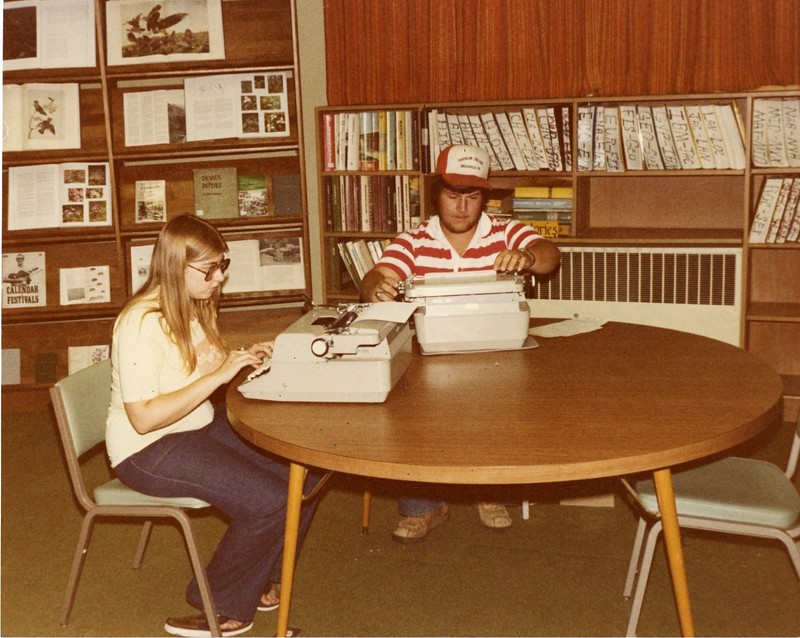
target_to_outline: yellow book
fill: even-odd
[[[543,237],[551,239],[563,236],[568,236],[570,233],[570,225],[558,222],[557,220],[535,220],[519,219],[520,222],[530,226],[539,234]]]
[[[551,192],[550,196],[553,198],[568,199],[573,199],[573,188],[570,186],[554,186],[550,188]]]
[[[514,196],[518,198],[545,198],[550,197],[550,186],[517,186],[514,190]]]

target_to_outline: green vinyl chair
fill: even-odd
[[[797,426],[785,471],[771,463],[749,458],[729,457],[673,473],[673,482],[679,527],[756,537],[778,539],[786,547],[799,580],[800,578],[800,495],[792,480],[797,467],[800,450],[800,415],[798,413]],[[622,483],[631,495],[640,512],[639,522],[624,588],[624,597],[630,598],[641,557],[641,564],[626,635],[635,636],[657,539],[662,527],[653,480],[643,480],[632,483],[622,478]]]
[[[145,495],[130,488],[115,478],[95,488],[92,496],[86,486],[80,460],[88,452],[105,441],[105,429],[110,400],[111,362],[107,359],[79,371],[57,382],[50,390],[50,394],[66,459],[73,491],[85,513],[60,614],[59,624],[65,627],[69,618],[87,553],[95,519],[101,517],[141,518],[145,520],[133,563],[133,569],[141,567],[154,519],[171,518],[178,522],[182,530],[193,570],[199,586],[204,608],[212,635],[221,635],[211,592],[204,565],[200,559],[197,540],[187,511],[211,507],[207,502],[192,498],[164,498]]]

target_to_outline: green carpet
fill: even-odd
[[[522,521],[520,507],[511,508],[514,526],[502,534],[482,528],[471,501],[478,496],[473,489],[451,487],[447,497],[454,503],[451,520],[419,546],[398,546],[389,537],[397,519],[395,482],[370,482],[374,494],[370,535],[360,535],[362,479],[337,475],[329,484],[299,560],[290,625],[301,627],[305,636],[611,636],[624,634],[631,605],[621,595],[636,524],[631,508],[618,496],[613,508],[559,506],[557,497],[579,491],[575,486],[537,486],[502,488],[501,498],[515,503],[526,496],[533,501],[530,521]],[[82,514],[71,495],[53,421],[47,411],[2,416],[2,636],[160,636],[166,616],[192,613],[183,593],[191,571],[178,529],[168,524],[157,525],[142,570],[130,569],[140,528],[137,524],[101,522],[97,525],[70,621],[63,629],[57,620]],[[800,588],[787,555],[778,543],[687,532],[683,538],[697,634],[709,636],[800,636]],[[675,635],[680,633],[662,546],[658,548],[639,628],[639,636]],[[793,427],[783,423],[753,442],[744,452],[784,464]],[[195,517],[205,556],[211,555],[225,523],[212,513]],[[251,636],[274,636],[276,613],[258,613]],[[103,454],[88,460],[89,471],[98,481],[109,475]]]

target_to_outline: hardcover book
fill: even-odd
[[[195,214],[206,219],[239,217],[237,172],[235,167],[212,167],[193,170],[194,187],[194,202]]]
[[[141,180],[135,182],[135,219],[136,223],[154,222],[166,222],[167,218],[166,203],[166,184],[165,180]]]

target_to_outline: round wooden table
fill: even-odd
[[[383,404],[295,403],[245,399],[237,390],[240,376],[226,393],[230,421],[245,440],[291,461],[281,601],[277,635],[287,633],[304,467],[311,466],[364,476],[413,481],[470,484],[510,484],[570,481],[654,471],[674,592],[683,635],[694,634],[670,470],[676,465],[718,453],[750,439],[781,416],[781,377],[756,356],[728,344],[692,334],[634,324],[608,323],[601,330],[568,337],[538,338],[539,348],[528,350],[425,356],[415,350],[410,366]],[[347,363],[338,361],[342,373],[347,375]]]

